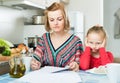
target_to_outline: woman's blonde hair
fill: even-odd
[[[96,26],[91,27],[88,31],[86,35],[87,37],[90,33],[94,32],[97,33],[101,33],[102,31],[104,38],[107,37],[106,33],[103,27],[103,26],[96,25]]]
[[[51,31],[48,20],[48,12],[51,11],[61,10],[62,12],[65,24],[64,25],[64,30],[68,31],[70,27],[69,21],[67,17],[65,12],[64,5],[62,3],[58,3],[56,2],[54,3],[46,9],[44,13],[45,15],[45,27],[46,31],[49,31],[47,32]]]

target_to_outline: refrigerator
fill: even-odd
[[[70,33],[72,33],[79,37],[82,41],[83,43],[84,41],[84,37],[85,39],[84,34],[85,34],[84,23],[84,14],[82,12],[78,11],[68,11],[67,16],[68,14],[68,18],[70,22]]]

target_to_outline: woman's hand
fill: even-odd
[[[76,62],[72,62],[69,64],[69,68],[74,71],[79,71],[79,64]]]
[[[41,65],[41,63],[33,58],[31,62],[31,68],[32,70],[36,70],[40,69]]]

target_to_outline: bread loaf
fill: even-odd
[[[17,48],[22,49],[20,50],[25,50],[27,52],[28,51],[28,47],[21,43],[22,44],[19,44]]]
[[[12,48],[11,50],[11,54],[20,53],[21,51],[21,49],[19,48]]]
[[[11,54],[17,53],[17,52],[16,48],[12,48],[11,50]]]

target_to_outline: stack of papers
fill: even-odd
[[[67,71],[69,70],[65,71],[60,71],[62,70],[66,70],[67,68],[54,67],[50,66],[46,66],[38,70],[34,71],[31,72],[16,80],[12,82],[9,83],[78,83],[79,82],[80,83],[81,81],[81,79],[78,73],[73,71]],[[60,72],[55,72],[58,71]]]

